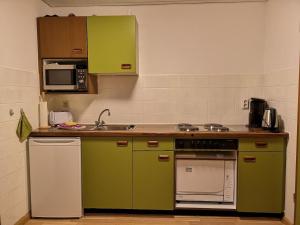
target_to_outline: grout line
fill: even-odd
[[[0,68],[8,69],[13,70],[25,72],[32,73],[36,73],[37,75],[38,71],[39,70],[34,71],[32,70],[28,70],[15,67],[11,67],[2,65],[0,63]]]

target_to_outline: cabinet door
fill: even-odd
[[[136,21],[135,16],[92,16],[87,18],[88,36],[88,47],[89,69],[89,73],[108,74],[137,74],[136,65]]]
[[[237,211],[242,212],[251,212],[274,213],[282,213],[284,208],[284,152],[250,152],[239,152],[238,165],[238,186],[237,207]]]
[[[174,155],[173,151],[134,151],[133,156],[133,208],[137,209],[170,210],[174,210]]]
[[[42,17],[38,19],[38,26],[39,48],[39,53],[41,58],[87,58],[87,38],[86,17]]]
[[[124,138],[110,137],[108,138],[84,138],[82,141],[82,169],[83,191],[83,204],[84,208],[96,208],[119,209],[132,209],[132,138]]]

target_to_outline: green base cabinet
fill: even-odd
[[[91,16],[87,18],[88,46],[88,67],[89,73],[109,75],[138,75],[137,66],[137,25],[135,16]]]
[[[133,152],[133,209],[154,210],[174,210],[174,151],[168,151],[147,150],[143,151],[139,150]]]
[[[238,167],[237,211],[240,212],[274,213],[282,213],[284,209],[285,160],[284,141],[283,139],[271,140],[255,140],[241,139],[240,143],[238,161]],[[250,143],[253,143],[252,148]]]
[[[116,137],[106,137],[104,138],[82,138],[82,171],[83,193],[83,208],[114,209],[132,209],[132,138]]]

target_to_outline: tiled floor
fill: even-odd
[[[66,220],[58,219],[32,219],[25,225],[147,225],[151,224],[156,225],[284,225],[279,219],[274,218],[251,218],[229,217],[222,217],[200,216],[169,216],[141,215],[101,215],[89,215],[84,217],[80,219],[64,219]]]

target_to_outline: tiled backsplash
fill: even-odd
[[[99,94],[91,96],[83,95],[51,95],[48,96],[49,109],[56,110],[64,110],[67,101],[69,109],[73,114],[76,120],[83,123],[92,123],[97,119],[99,112],[105,108],[110,108],[112,113],[110,117],[105,117],[105,121],[112,123],[174,123],[187,122],[198,123],[217,122],[227,124],[247,124],[248,110],[242,110],[241,105],[242,99],[252,97],[259,97],[262,93],[262,87],[263,75],[191,75],[187,74],[175,75],[158,75],[142,74],[138,77],[123,76],[101,76],[98,78],[99,86]]]
[[[39,94],[38,77],[36,73],[17,69],[0,66],[0,144],[1,142],[0,151],[0,211],[2,224],[13,224],[29,211],[28,198],[27,167],[27,159],[26,142],[20,144],[15,132],[20,114],[20,108],[23,108],[27,116],[33,127],[37,127],[38,123],[37,107]],[[10,108],[14,111],[14,115],[10,117],[9,112]]]

